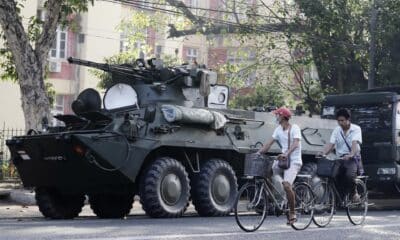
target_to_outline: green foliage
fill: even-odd
[[[50,105],[53,106],[55,102],[56,91],[55,90],[53,84],[50,84],[52,83],[46,81],[45,84],[45,88],[47,96],[49,100]]]
[[[339,92],[349,92],[361,89],[366,87],[366,80],[368,65],[368,37],[370,13],[370,1],[348,0],[331,1],[325,0],[318,0],[311,2],[307,0],[296,0],[297,6],[303,14],[295,17],[295,21],[306,25],[306,30],[299,35],[304,43],[308,45],[312,50],[312,56],[315,63],[317,65],[322,87],[326,88],[330,86],[334,87]]]
[[[151,46],[147,44],[147,35],[149,28],[161,35],[167,28],[168,24],[172,23],[180,28],[184,27],[186,23],[184,17],[176,17],[156,11],[148,12],[150,11],[136,10],[132,10],[130,14],[126,19],[122,20],[118,27],[125,37],[124,42],[125,42],[123,51],[113,56],[104,59],[105,62],[109,64],[133,64],[140,57],[141,53],[147,56],[147,58],[155,57]],[[98,84],[98,88],[106,89],[115,84],[110,74],[100,70],[90,70],[91,73],[101,80]],[[176,65],[180,63],[178,57],[176,56],[165,54],[161,56],[161,58],[166,66]]]
[[[246,109],[254,107],[267,106],[282,106],[286,105],[285,98],[285,91],[276,83],[273,82],[265,85],[260,84],[254,87],[254,92],[247,95],[236,94],[234,98],[230,102],[230,107],[235,108]]]
[[[378,14],[376,31],[377,41],[376,67],[375,71],[376,71],[377,84],[382,86],[389,85],[400,84],[400,49],[399,45],[400,39],[400,2],[395,0],[387,0],[383,1],[376,1],[377,4]]]
[[[63,2],[60,20],[59,20],[61,27],[69,27],[78,32],[78,26],[73,15],[80,12],[84,12],[88,10],[88,5],[94,3],[94,0],[64,0]],[[17,72],[14,63],[13,57],[11,52],[7,48],[7,42],[4,35],[0,29],[0,38],[4,39],[4,44],[5,48],[0,49],[0,69],[3,71],[0,71],[0,80],[9,80],[17,83]],[[32,44],[36,42],[42,32],[42,27],[44,22],[36,16],[30,16],[29,19],[28,26],[26,30],[28,38]],[[17,1],[17,11],[19,15],[24,7],[25,1]],[[47,0],[45,3],[45,8],[47,5]]]
[[[65,0],[62,6],[62,10],[60,20],[60,25],[64,27],[68,26],[73,28],[77,28],[77,25],[73,17],[75,13],[87,11],[89,3],[93,4],[95,0]],[[4,41],[5,48],[0,49],[0,80],[17,82],[18,78],[17,71],[15,66],[13,57],[11,51],[7,47],[7,42],[3,33],[1,31],[0,36]],[[40,36],[42,32],[42,27],[44,22],[36,16],[31,16],[28,23],[27,32],[28,39],[33,43],[37,41]],[[49,100],[50,105],[53,105],[54,103],[56,93],[53,85],[46,81],[45,86],[46,93]],[[17,11],[20,15],[21,10],[24,6],[24,2],[20,0],[17,4]],[[44,6],[47,7],[47,1]],[[47,77],[47,71],[46,73],[46,79]]]
[[[64,27],[69,26],[72,20],[75,13],[86,12],[88,9],[89,4],[93,5],[94,4],[94,0],[64,0],[62,7],[61,12],[60,24]],[[46,7],[46,2],[45,5]]]
[[[0,75],[0,80],[7,81],[5,80],[10,80],[14,82],[18,81],[17,80],[17,74],[15,66],[13,63],[13,59],[12,54],[9,50],[5,48],[1,48],[0,51],[0,70],[1,68]]]
[[[133,52],[124,52],[104,59],[106,64],[133,64],[137,58],[137,53]],[[110,87],[115,84],[115,83],[112,78],[110,73],[105,72],[101,70],[93,69],[88,70],[95,76],[100,79],[100,80],[97,86],[98,87],[102,89],[106,89]]]
[[[285,97],[288,101],[293,100],[301,103],[312,112],[318,112],[321,101],[326,94],[351,92],[366,88],[368,75],[372,70],[376,75],[376,85],[387,85],[400,84],[400,44],[400,0],[388,0],[376,1],[378,13],[376,65],[374,69],[369,69],[370,40],[371,36],[370,25],[372,5],[373,1],[365,0],[297,0],[287,1],[276,0],[260,2],[255,11],[241,1],[227,1],[224,7],[226,12],[222,14],[224,19],[245,27],[239,28],[238,34],[233,34],[228,37],[223,35],[233,47],[240,48],[251,46],[256,50],[256,60],[246,64],[240,63],[229,63],[222,67],[222,71],[228,74],[228,83],[240,88],[245,85],[246,74],[257,72],[257,82],[265,84],[275,80],[282,88],[291,93],[291,97]],[[274,32],[274,28],[260,27],[267,24],[289,24],[282,32]],[[317,77],[306,72],[316,66]],[[243,11],[254,15],[242,16]]]

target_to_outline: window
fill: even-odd
[[[64,95],[56,95],[55,99],[54,110],[57,112],[59,112],[63,113],[64,111]]]
[[[239,64],[243,62],[243,54],[238,52],[237,50],[233,50],[235,51],[230,51],[229,50],[227,59],[228,63],[233,64]]]
[[[161,58],[162,52],[162,46],[161,45],[157,45],[155,51],[155,57],[157,58]]]
[[[63,59],[65,59],[67,54],[67,32],[58,28],[56,33],[56,37],[50,50],[50,58]]]
[[[138,58],[140,58],[144,59],[146,56],[145,52],[146,50],[146,42],[145,42],[147,38],[147,29],[143,29],[141,30],[140,30],[143,35],[143,40],[139,40],[133,43],[134,44],[130,43],[131,39],[128,39],[130,38],[126,36],[129,35],[125,33],[121,33],[120,38],[120,52],[126,52],[132,50],[138,50]]]
[[[189,0],[189,4],[188,2],[189,6],[194,7],[198,7],[199,5],[199,0]]]
[[[38,9],[37,12],[37,18],[42,21],[45,21],[46,15],[46,13],[47,15],[46,10],[42,9]]]
[[[199,11],[200,10],[196,8],[199,8],[199,0],[189,0],[188,2],[188,6],[194,9],[191,9],[194,14],[197,15],[198,15]]]
[[[198,57],[198,50],[194,48],[188,48],[187,50],[186,59],[189,63],[194,62],[192,61],[197,61]]]
[[[120,36],[120,51],[121,53],[124,52],[128,51],[129,47],[128,45],[128,41],[126,35],[126,34],[121,33]]]

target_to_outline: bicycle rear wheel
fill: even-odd
[[[262,187],[262,183],[249,182],[242,186],[243,187],[239,190],[234,209],[235,213],[235,218],[237,223],[241,229],[247,232],[252,232],[257,230],[261,226],[264,221],[266,217],[267,209],[267,195],[265,191]]]
[[[311,223],[313,218],[315,199],[313,192],[311,188],[308,184],[304,183],[297,183],[294,185],[295,199],[296,203],[295,205],[296,215],[297,221],[291,225],[293,229],[298,230],[303,230],[307,228]]]
[[[360,179],[356,179],[356,190],[360,197],[359,201],[355,202],[353,202],[350,198],[348,194],[346,197],[346,211],[350,222],[355,225],[360,225],[364,223],[367,214],[368,208],[368,194],[365,183],[361,180]]]
[[[335,205],[335,194],[331,184],[325,181],[326,182],[321,182],[313,188],[315,196],[315,205],[313,219],[314,224],[315,224],[319,227],[324,227],[328,225],[331,221],[333,217],[334,213]]]

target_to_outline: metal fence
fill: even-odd
[[[5,143],[7,139],[10,139],[14,136],[24,135],[25,133],[25,129],[8,128],[4,123],[1,129],[0,127],[0,174],[6,177],[14,177],[14,173],[15,171],[10,160],[10,153]]]

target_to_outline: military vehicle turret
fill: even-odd
[[[29,135],[16,137],[6,141],[24,186],[35,188],[37,205],[45,218],[64,219],[78,217],[87,195],[91,208],[99,218],[121,218],[130,213],[135,195],[139,195],[142,207],[150,217],[181,217],[191,201],[200,216],[224,216],[231,211],[243,171],[245,154],[260,148],[276,127],[273,113],[227,109],[230,89],[226,86],[217,84],[217,73],[203,68],[190,66],[164,67],[158,60],[138,61],[134,64],[110,65],[69,58],[70,63],[101,69],[111,74],[113,85],[108,88],[102,100],[97,90],[85,89],[71,105],[75,115],[59,115],[54,117],[65,125],[40,131],[31,130]],[[314,156],[327,141],[336,121],[296,116],[291,120],[301,126],[303,138],[303,158],[305,163],[314,161]],[[273,145],[271,153],[280,153],[279,145]]]

